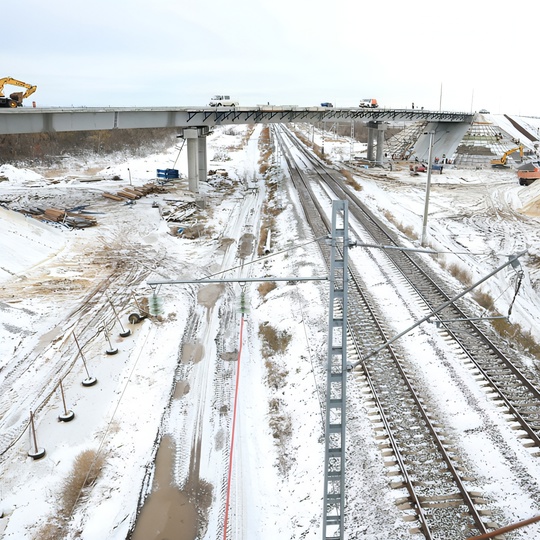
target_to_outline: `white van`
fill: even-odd
[[[214,95],[210,101],[209,106],[214,107],[224,106],[229,107],[235,107],[240,104],[236,101],[232,100],[229,95]]]

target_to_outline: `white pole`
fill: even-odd
[[[431,179],[432,161],[432,152],[433,148],[434,130],[429,132],[430,137],[429,148],[428,167],[425,199],[425,203],[423,221],[422,234],[421,241],[421,245],[424,246],[425,244],[427,232],[427,224],[428,214],[429,200]]]

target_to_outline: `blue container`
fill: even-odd
[[[158,178],[171,179],[175,179],[179,178],[179,171],[176,169],[157,169],[157,176]]]

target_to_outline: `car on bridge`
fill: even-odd
[[[229,95],[214,95],[209,102],[209,106],[214,107],[226,106],[227,107],[234,107],[240,104],[236,101],[232,100]]]
[[[323,102],[322,104],[321,102],[321,107],[325,107],[332,108],[333,106],[334,105],[330,102]]]

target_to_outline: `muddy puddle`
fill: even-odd
[[[185,381],[178,381],[175,386],[174,394],[173,395],[173,399],[180,399],[185,395],[189,393],[190,389],[190,387],[189,382]]]
[[[199,304],[204,306],[208,308],[208,309],[213,308],[218,298],[220,297],[224,290],[224,285],[221,283],[213,283],[200,288],[197,295],[197,300]]]
[[[165,436],[162,440],[156,456],[155,467],[155,474],[151,492],[143,505],[130,540],[195,540],[197,536],[198,521],[196,508],[188,499],[186,495],[173,484],[172,475],[174,465],[175,449],[173,441],[169,436]]]
[[[181,360],[182,364],[186,364],[192,361],[196,363],[200,362],[204,354],[204,346],[200,343],[184,343],[182,347],[182,355]]]

